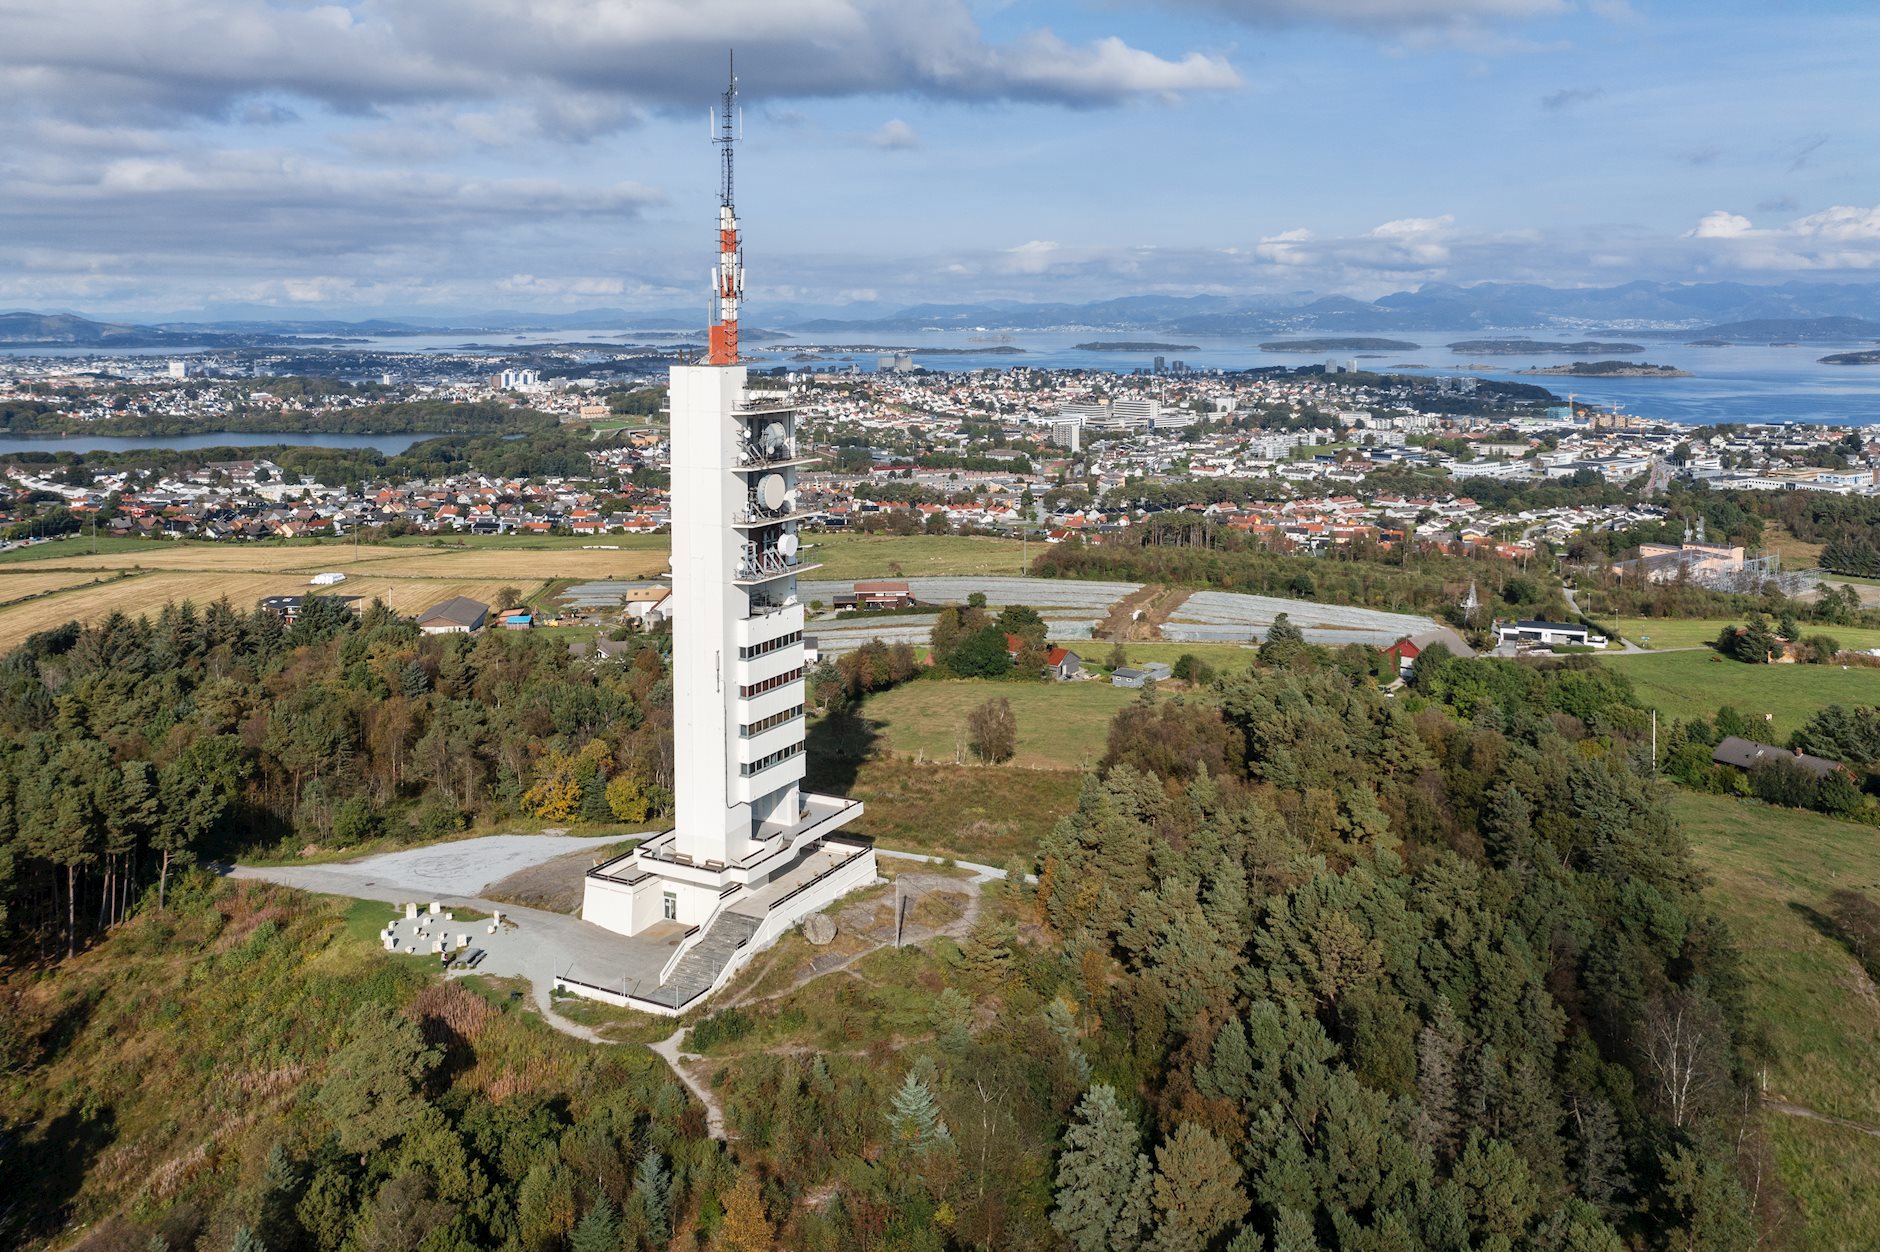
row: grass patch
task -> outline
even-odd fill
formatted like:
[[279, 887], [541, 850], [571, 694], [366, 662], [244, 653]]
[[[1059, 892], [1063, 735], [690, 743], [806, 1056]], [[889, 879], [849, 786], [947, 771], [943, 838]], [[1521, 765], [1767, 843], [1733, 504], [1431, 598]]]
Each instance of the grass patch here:
[[[1880, 1124], [1880, 1003], [1869, 980], [1846, 948], [1817, 929], [1810, 917], [1827, 911], [1829, 894], [1840, 888], [1880, 891], [1880, 845], [1871, 829], [1809, 813], [1723, 797], [1680, 792], [1673, 807], [1701, 865], [1713, 875], [1711, 893], [1731, 925], [1741, 949], [1752, 1017], [1768, 1039], [1769, 1093], [1831, 1115]], [[1880, 1184], [1880, 1156], [1877, 1152], [1875, 1182]]]
[[1643, 655], [1604, 655], [1600, 661], [1630, 678], [1641, 700], [1667, 717], [1684, 718], [1713, 715], [1721, 706], [1731, 705], [1748, 719], [1757, 738], [1780, 745], [1814, 713], [1829, 704], [1866, 705], [1880, 703], [1880, 670], [1809, 665], [1752, 665], [1728, 660], [1704, 650]]
[[[905, 760], [875, 759], [861, 762], [859, 768], [845, 767], [841, 791], [865, 802], [866, 810], [850, 829], [878, 838], [885, 846], [999, 866], [1014, 857], [1031, 861], [1042, 838], [1075, 806], [1084, 776], [1081, 771], [988, 768], [934, 764], [917, 766]], [[819, 788], [817, 760], [812, 754], [810, 786]]]
[[[824, 566], [811, 575], [818, 580], [844, 581], [867, 578], [955, 575], [1022, 575], [1025, 546], [1020, 540], [988, 537], [923, 535], [901, 536], [835, 532], [806, 535], [803, 560]], [[1043, 543], [1029, 545], [1033, 557], [1044, 551]]]
[[[1672, 804], [1700, 865], [1712, 876], [1709, 893], [1730, 925], [1741, 953], [1749, 1015], [1767, 1068], [1769, 1095], [1828, 1114], [1870, 1124], [1880, 1123], [1880, 1003], [1865, 972], [1840, 943], [1822, 933], [1811, 918], [1827, 909], [1830, 893], [1847, 887], [1880, 893], [1880, 848], [1871, 829], [1812, 814], [1714, 796], [1679, 792]], [[1852, 1232], [1880, 1230], [1880, 1145], [1871, 1137], [1846, 1128], [1771, 1112], [1764, 1114], [1780, 1176], [1803, 1213], [1803, 1247], [1850, 1248], [1867, 1246], [1867, 1237]]]
[[1035, 769], [1086, 769], [1104, 754], [1111, 716], [1140, 696], [1137, 691], [1114, 687], [1103, 681], [1057, 683], [975, 680], [916, 681], [868, 697], [861, 711], [879, 745], [897, 755], [951, 763], [958, 757], [970, 761], [966, 720], [971, 711], [990, 699], [1009, 699], [1017, 719], [1017, 753], [1010, 765]]
[[1880, 1147], [1872, 1137], [1849, 1128], [1804, 1119], [1770, 1114], [1765, 1123], [1773, 1149], [1778, 1173], [1801, 1213], [1802, 1236], [1797, 1246], [1839, 1252], [1855, 1252], [1872, 1247], [1873, 1232], [1880, 1231]]
[[[1742, 625], [1742, 620], [1708, 619], [1614, 618], [1594, 614], [1599, 623], [1635, 643], [1653, 650], [1699, 647], [1713, 643], [1726, 625]], [[1839, 641], [1843, 647], [1863, 649], [1880, 646], [1880, 629], [1800, 623], [1803, 638], [1817, 634], [1828, 635]]]

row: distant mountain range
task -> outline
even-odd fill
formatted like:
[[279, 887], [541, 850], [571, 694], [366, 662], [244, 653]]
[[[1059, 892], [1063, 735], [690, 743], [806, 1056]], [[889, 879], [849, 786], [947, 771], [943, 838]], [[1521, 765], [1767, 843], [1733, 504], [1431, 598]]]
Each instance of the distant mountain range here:
[[[1304, 292], [1262, 296], [1133, 296], [1077, 304], [998, 301], [894, 307], [878, 302], [835, 308], [794, 304], [761, 307], [760, 314], [773, 329], [763, 336], [907, 333], [933, 329], [960, 331], [1151, 331], [1169, 335], [1367, 334], [1380, 332], [1522, 330], [1598, 330], [1724, 342], [1880, 340], [1880, 284], [1789, 283], [1767, 286], [1725, 282], [1683, 284], [1639, 281], [1612, 287], [1559, 289], [1530, 284], [1488, 283], [1465, 287], [1435, 283], [1369, 300]], [[154, 319], [143, 325], [99, 321], [68, 313], [0, 313], [0, 345], [129, 347], [140, 346], [215, 347], [275, 344], [291, 337], [355, 337], [570, 330], [697, 331], [704, 320], [698, 310], [593, 308], [554, 314], [493, 310], [442, 318], [418, 316], [360, 321], [253, 318], [195, 322]]]

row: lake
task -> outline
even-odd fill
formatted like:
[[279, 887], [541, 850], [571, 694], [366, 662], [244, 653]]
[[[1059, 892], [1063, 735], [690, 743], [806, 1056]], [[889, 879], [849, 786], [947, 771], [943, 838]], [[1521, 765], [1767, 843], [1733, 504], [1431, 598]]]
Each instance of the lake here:
[[371, 448], [387, 454], [398, 454], [418, 441], [440, 437], [438, 433], [382, 434], [216, 432], [208, 433], [130, 437], [75, 435], [65, 437], [0, 436], [0, 454], [25, 452], [78, 453], [148, 449], [184, 450], [219, 447], [249, 448], [295, 446], [344, 449]]

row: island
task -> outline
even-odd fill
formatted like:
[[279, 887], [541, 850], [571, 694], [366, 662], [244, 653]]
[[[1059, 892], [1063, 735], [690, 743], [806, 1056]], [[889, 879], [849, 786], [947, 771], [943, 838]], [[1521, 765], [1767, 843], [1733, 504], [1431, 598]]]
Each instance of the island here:
[[1658, 378], [1691, 377], [1690, 372], [1671, 366], [1615, 360], [1592, 361], [1577, 361], [1566, 364], [1527, 369], [1517, 372], [1527, 375], [1544, 375], [1586, 377]]
[[1817, 359], [1818, 363], [1838, 365], [1871, 365], [1880, 364], [1880, 349], [1865, 350], [1831, 354]]
[[1281, 353], [1291, 352], [1308, 353], [1369, 350], [1402, 352], [1416, 349], [1422, 346], [1414, 342], [1374, 337], [1324, 337], [1295, 340], [1263, 342], [1257, 345], [1261, 351]]
[[1450, 350], [1459, 354], [1478, 355], [1587, 355], [1594, 354], [1621, 355], [1644, 352], [1644, 346], [1632, 343], [1591, 341], [1571, 342], [1541, 341], [1522, 338], [1468, 340], [1447, 344]]
[[1185, 351], [1197, 350], [1198, 345], [1145, 341], [1093, 341], [1074, 345], [1074, 350], [1085, 351], [1154, 352]]

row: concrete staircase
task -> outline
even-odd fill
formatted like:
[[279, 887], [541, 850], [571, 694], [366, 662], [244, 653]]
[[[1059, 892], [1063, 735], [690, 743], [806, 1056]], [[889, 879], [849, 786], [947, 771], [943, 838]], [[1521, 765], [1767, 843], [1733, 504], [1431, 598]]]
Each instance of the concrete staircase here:
[[762, 924], [761, 919], [731, 912], [721, 912], [674, 968], [672, 975], [646, 998], [676, 1008], [683, 1005], [712, 988], [720, 973], [739, 948], [751, 938]]

